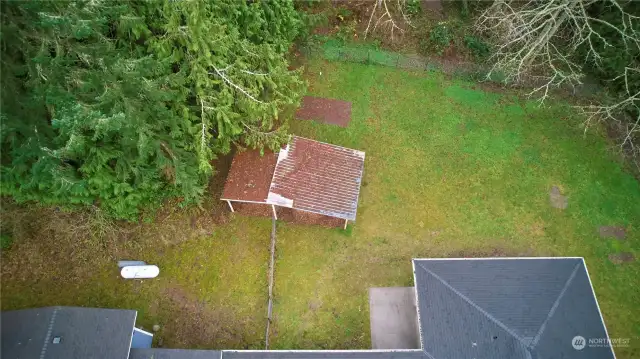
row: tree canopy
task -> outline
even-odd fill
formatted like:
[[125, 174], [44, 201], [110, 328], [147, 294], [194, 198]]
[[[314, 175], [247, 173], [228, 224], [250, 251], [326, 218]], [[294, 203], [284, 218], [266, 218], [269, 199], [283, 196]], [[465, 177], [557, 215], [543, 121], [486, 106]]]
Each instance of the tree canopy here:
[[3, 195], [11, 195], [17, 200], [59, 205], [97, 205], [117, 218], [135, 219], [141, 209], [155, 206], [169, 198], [179, 198], [184, 205], [201, 202], [206, 183], [214, 170], [210, 163], [218, 154], [227, 153], [236, 141], [255, 148], [276, 147], [286, 138], [286, 118], [282, 118], [282, 111], [298, 103], [305, 87], [297, 71], [289, 71], [285, 55], [301, 27], [301, 21], [291, 1], [240, 2], [235, 0], [142, 2], [93, 0], [68, 2], [1, 2], [2, 92], [0, 102], [1, 130], [1, 187]]

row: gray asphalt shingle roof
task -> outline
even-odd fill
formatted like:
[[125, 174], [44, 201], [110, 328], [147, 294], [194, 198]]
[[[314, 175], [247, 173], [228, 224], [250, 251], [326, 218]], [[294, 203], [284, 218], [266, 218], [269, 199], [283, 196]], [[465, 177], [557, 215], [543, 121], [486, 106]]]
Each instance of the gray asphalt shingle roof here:
[[[61, 358], [126, 359], [128, 356], [132, 333], [136, 317], [136, 311], [130, 310], [88, 308], [71, 307], [47, 307], [43, 308], [30, 309], [2, 312], [0, 316], [1, 330], [1, 357], [5, 359], [26, 358], [56, 359]], [[53, 341], [55, 337], [60, 337], [60, 342], [54, 345]]]
[[580, 258], [549, 258], [521, 259], [466, 259], [458, 260], [442, 259], [414, 260], [414, 266], [422, 345], [426, 353], [435, 359], [454, 358], [488, 358], [530, 359], [563, 358], [599, 359], [614, 358], [610, 348], [603, 347], [587, 347], [581, 350], [574, 349], [571, 344], [572, 339], [578, 335], [588, 338], [608, 338], [589, 280], [584, 261]]

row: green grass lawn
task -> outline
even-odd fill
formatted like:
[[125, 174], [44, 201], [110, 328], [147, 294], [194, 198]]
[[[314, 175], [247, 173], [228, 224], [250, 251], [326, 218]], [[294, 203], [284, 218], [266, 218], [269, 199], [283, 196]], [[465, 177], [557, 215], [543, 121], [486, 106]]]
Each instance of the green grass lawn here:
[[[356, 64], [315, 61], [307, 66], [312, 95], [349, 100], [353, 105], [351, 125], [346, 129], [309, 122], [298, 123], [294, 129], [296, 134], [366, 151], [365, 171], [357, 221], [349, 235], [341, 231], [281, 224], [278, 229], [277, 296], [273, 346], [280, 348], [369, 348], [368, 288], [374, 286], [412, 286], [411, 257], [502, 256], [581, 256], [585, 257], [611, 337], [632, 337], [637, 348], [640, 335], [640, 266], [637, 261], [617, 266], [608, 261], [608, 254], [624, 251], [640, 256], [640, 186], [606, 153], [607, 141], [591, 132], [585, 137], [570, 107], [562, 104], [550, 104], [545, 109], [511, 95], [485, 92], [469, 83], [448, 80], [438, 73], [409, 72], [388, 68]], [[625, 242], [598, 237], [599, 225], [622, 225], [628, 228]], [[553, 209], [549, 203], [549, 191], [554, 184], [570, 198], [567, 210]]]
[[[569, 105], [550, 103], [544, 109], [513, 95], [485, 91], [471, 83], [449, 80], [439, 73], [411, 72], [382, 67], [314, 60], [306, 65], [311, 95], [349, 100], [353, 103], [352, 121], [348, 128], [298, 121], [292, 126], [295, 134], [366, 151], [365, 172], [356, 223], [348, 231], [279, 223], [277, 252], [274, 317], [271, 341], [273, 349], [370, 348], [368, 288], [375, 286], [412, 286], [411, 257], [508, 256], [584, 256], [611, 337], [631, 338], [631, 348], [617, 350], [618, 358], [631, 358], [640, 346], [640, 261], [615, 265], [608, 260], [609, 253], [630, 252], [640, 258], [640, 186], [607, 151], [608, 143], [597, 133], [584, 134]], [[139, 320], [146, 329], [158, 322], [163, 328], [157, 335], [166, 347], [261, 348], [264, 337], [270, 220], [233, 216], [226, 223], [217, 225], [212, 235], [203, 235], [198, 239], [174, 244], [145, 242], [128, 254], [161, 266], [161, 277], [139, 283], [120, 280], [113, 260], [104, 258], [91, 263], [75, 261], [73, 265], [94, 267], [84, 279], [69, 280], [55, 267], [67, 265], [64, 258], [47, 256], [56, 239], [15, 241], [3, 255], [2, 284], [2, 309], [9, 309], [41, 305], [77, 305], [131, 308], [139, 310]], [[628, 228], [625, 242], [598, 237], [599, 225], [620, 225]], [[566, 210], [553, 209], [549, 203], [549, 189], [556, 184], [570, 200]], [[166, 224], [160, 221], [149, 233], [161, 233]], [[38, 268], [33, 274], [28, 271], [33, 264]]]

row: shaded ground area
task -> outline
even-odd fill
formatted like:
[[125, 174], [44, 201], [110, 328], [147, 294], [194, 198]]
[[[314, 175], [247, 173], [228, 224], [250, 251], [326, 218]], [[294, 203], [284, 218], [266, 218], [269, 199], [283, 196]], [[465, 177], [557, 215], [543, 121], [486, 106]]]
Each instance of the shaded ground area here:
[[[290, 208], [276, 207], [276, 212], [278, 217], [278, 221], [308, 225], [312, 225], [332, 228], [337, 227], [342, 228], [344, 225], [344, 220], [323, 215], [311, 213]], [[236, 212], [243, 216], [249, 216], [271, 218], [273, 215], [271, 205], [248, 203], [234, 202], [233, 205]]]
[[337, 125], [343, 127], [347, 127], [351, 119], [351, 102], [333, 99], [304, 96], [301, 106], [296, 113], [296, 118], [304, 120], [312, 120], [324, 123]]
[[337, 218], [298, 210], [290, 208], [279, 208], [277, 211], [278, 219], [285, 222], [319, 226], [326, 227], [337, 227], [342, 228], [344, 224], [344, 220]]
[[245, 216], [249, 216], [271, 218], [273, 215], [273, 213], [271, 205], [263, 204], [251, 203], [233, 202], [233, 206], [235, 211], [239, 214]]

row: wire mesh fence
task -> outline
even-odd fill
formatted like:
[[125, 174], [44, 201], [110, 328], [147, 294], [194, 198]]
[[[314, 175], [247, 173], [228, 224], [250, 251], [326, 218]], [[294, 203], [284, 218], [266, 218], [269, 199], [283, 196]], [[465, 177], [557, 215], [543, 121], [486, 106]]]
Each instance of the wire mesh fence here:
[[442, 71], [454, 77], [469, 80], [478, 80], [494, 82], [501, 82], [505, 78], [497, 74], [493, 74], [491, 78], [487, 78], [487, 71], [477, 64], [469, 63], [457, 63], [452, 66], [444, 66], [443, 62], [437, 60], [433, 60], [417, 54], [412, 55], [382, 50], [365, 46], [351, 45], [346, 45], [340, 42], [330, 40], [314, 50], [306, 49], [306, 55], [316, 55], [320, 54], [325, 60], [359, 63], [363, 64], [384, 66], [408, 70], [431, 71]]
[[[350, 62], [391, 67], [408, 70], [441, 71], [457, 79], [498, 84], [507, 86], [514, 89], [521, 88], [529, 89], [538, 87], [544, 84], [532, 76], [517, 83], [505, 81], [506, 77], [503, 73], [496, 71], [489, 73], [487, 65], [471, 63], [452, 63], [447, 66], [442, 62], [417, 55], [410, 55], [357, 45], [346, 45], [337, 41], [329, 40], [315, 51], [309, 51], [307, 55], [320, 53], [325, 60]], [[585, 83], [569, 89], [573, 95], [588, 96], [594, 96], [594, 94], [602, 93], [602, 87], [586, 78]]]
[[385, 66], [405, 69], [418, 70], [435, 70], [439, 68], [438, 64], [430, 61], [422, 56], [416, 55], [408, 55], [387, 51], [363, 47], [354, 47], [337, 45], [329, 42], [322, 47], [322, 54], [325, 59], [336, 61], [342, 61]]

